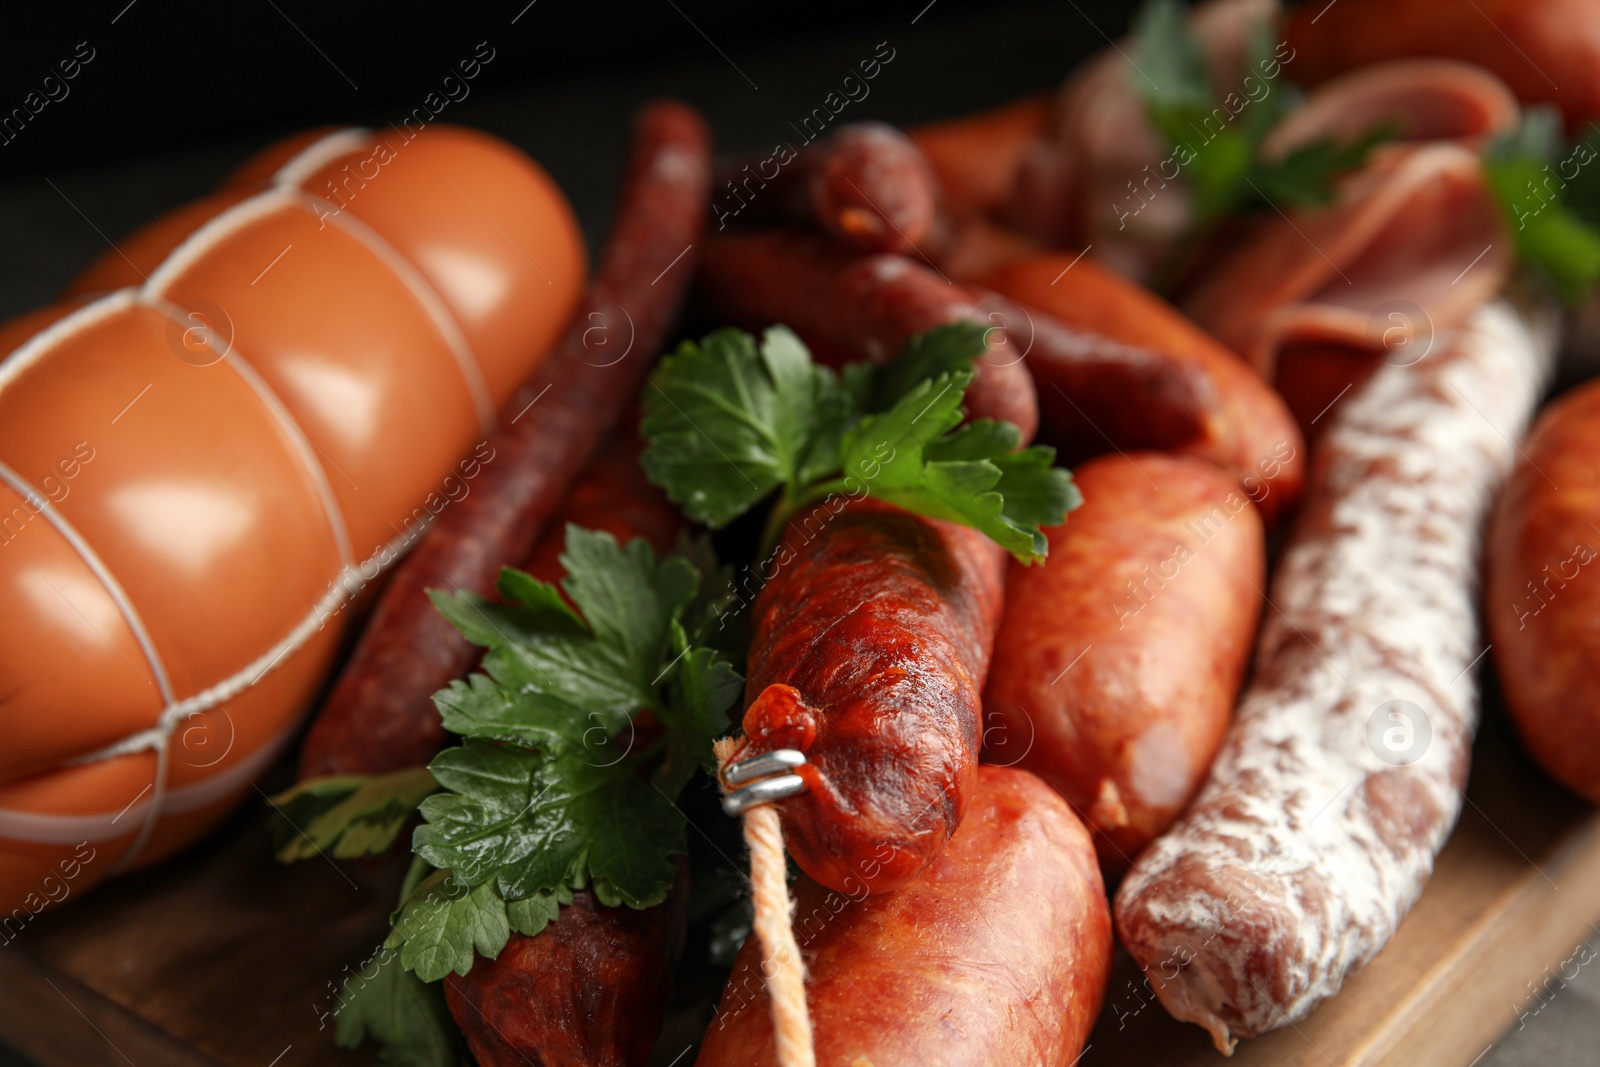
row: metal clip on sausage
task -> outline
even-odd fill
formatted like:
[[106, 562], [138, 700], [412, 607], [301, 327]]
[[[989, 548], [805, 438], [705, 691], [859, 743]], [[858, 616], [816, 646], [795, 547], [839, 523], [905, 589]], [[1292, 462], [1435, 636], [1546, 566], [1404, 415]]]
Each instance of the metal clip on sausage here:
[[753, 807], [797, 795], [806, 789], [805, 780], [792, 772], [807, 762], [804, 752], [793, 749], [777, 749], [725, 766], [723, 777], [728, 786], [740, 786], [730, 792], [722, 799], [722, 808], [729, 816], [740, 816]]

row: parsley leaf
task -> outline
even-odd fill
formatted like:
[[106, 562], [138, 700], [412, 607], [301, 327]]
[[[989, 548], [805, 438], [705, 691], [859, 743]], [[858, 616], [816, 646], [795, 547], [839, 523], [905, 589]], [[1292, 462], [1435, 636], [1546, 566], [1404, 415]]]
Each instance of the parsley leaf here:
[[[642, 537], [622, 546], [609, 534], [568, 526], [561, 591], [516, 570], [502, 572], [499, 604], [469, 593], [433, 594], [438, 607], [471, 639], [488, 647], [482, 671], [434, 695], [445, 727], [464, 740], [436, 756], [429, 769], [442, 790], [423, 801], [412, 849], [438, 871], [411, 893], [398, 915], [392, 940], [406, 966], [428, 981], [470, 968], [475, 954], [494, 957], [513, 930], [534, 936], [585, 886], [605, 905], [644, 908], [663, 901], [677, 876], [677, 857], [687, 851], [685, 819], [674, 800], [696, 770], [712, 763], [711, 740], [725, 731], [743, 681], [716, 647], [693, 644], [684, 619], [712, 611], [718, 596], [702, 597], [700, 570], [684, 555], [659, 559]], [[662, 732], [636, 731], [633, 718], [644, 708]], [[715, 562], [703, 545], [693, 554], [709, 569]]]
[[278, 860], [287, 863], [327, 854], [341, 859], [380, 854], [387, 851], [424, 798], [438, 789], [438, 785], [426, 768], [410, 768], [382, 775], [336, 775], [307, 780], [270, 799], [282, 819], [274, 829]]
[[[845, 469], [867, 481], [873, 496], [924, 515], [968, 525], [982, 531], [1026, 564], [1043, 560], [1049, 545], [1039, 526], [1056, 524], [1079, 499], [1069, 472], [1053, 467], [1054, 450], [1040, 445], [1017, 452], [1021, 433], [1011, 424], [986, 419], [955, 430], [962, 417], [959, 400], [974, 373], [968, 368], [920, 383], [885, 413], [866, 417], [845, 436], [840, 449]], [[1004, 490], [1017, 494], [1012, 502]]]
[[461, 1061], [459, 1032], [450, 1016], [441, 986], [429, 985], [402, 966], [398, 952], [386, 945], [355, 975], [345, 981], [335, 1012], [335, 1042], [341, 1048], [354, 1049], [368, 1037], [383, 1044], [378, 1061], [390, 1067], [456, 1067]]
[[1529, 108], [1522, 123], [1494, 145], [1484, 163], [1486, 180], [1506, 214], [1520, 261], [1548, 280], [1566, 304], [1576, 305], [1600, 283], [1600, 181], [1600, 167], [1592, 166], [1598, 153], [1593, 142], [1579, 139], [1563, 154], [1559, 114], [1547, 105]]
[[647, 473], [691, 519], [718, 529], [781, 486], [805, 484], [832, 466], [830, 431], [851, 415], [851, 400], [831, 370], [815, 365], [797, 337], [785, 327], [774, 327], [764, 333], [759, 349], [751, 335], [729, 328], [708, 335], [698, 344], [687, 341], [660, 362], [644, 394], [643, 433], [651, 444], [641, 459]]
[[987, 350], [989, 327], [980, 322], [960, 321], [911, 337], [894, 360], [875, 369], [876, 373], [870, 376], [870, 389], [864, 411], [872, 412], [888, 411], [919, 383], [971, 367], [974, 360]]
[[[1174, 163], [1192, 191], [1195, 224], [1199, 228], [1231, 214], [1271, 207], [1324, 205], [1332, 199], [1335, 179], [1363, 165], [1373, 146], [1394, 136], [1394, 127], [1384, 124], [1348, 141], [1320, 140], [1297, 148], [1282, 160], [1268, 161], [1261, 158], [1261, 145], [1269, 133], [1299, 100], [1293, 89], [1265, 75], [1283, 65], [1275, 59], [1270, 24], [1263, 23], [1250, 28], [1244, 72], [1238, 85], [1219, 88], [1211, 83], [1202, 46], [1192, 33], [1186, 6], [1177, 0], [1148, 0], [1136, 18], [1133, 35], [1139, 65], [1131, 77], [1145, 100], [1147, 117], [1173, 151], [1168, 163]], [[1251, 80], [1266, 87], [1259, 96], [1245, 88]]]
[[[987, 349], [987, 326], [964, 320], [912, 338], [895, 360], [880, 368], [852, 364], [840, 378], [812, 364], [804, 347], [786, 329], [769, 330], [759, 350], [751, 337], [727, 329], [710, 335], [699, 347], [686, 343], [653, 377], [646, 399], [644, 466], [650, 477], [697, 519], [722, 526], [782, 488], [768, 518], [764, 541], [770, 550], [793, 515], [837, 492], [866, 493], [919, 514], [965, 524], [983, 531], [1026, 563], [1041, 560], [1048, 546], [1039, 526], [1059, 524], [1076, 501], [1069, 472], [1052, 470], [1053, 450], [1038, 447], [1018, 452], [1021, 434], [1007, 423], [951, 433], [963, 418], [962, 399], [975, 374], [971, 362]], [[757, 442], [767, 442], [764, 465], [753, 464]], [[1009, 490], [1020, 497], [1010, 505], [1004, 498]]]
[[439, 870], [424, 879], [395, 915], [395, 929], [385, 942], [385, 947], [399, 950], [401, 965], [426, 982], [436, 981], [451, 972], [466, 975], [472, 966], [474, 950], [491, 959], [497, 956], [509, 939], [510, 930], [505, 903], [490, 882], [472, 888], [462, 883], [451, 871]]

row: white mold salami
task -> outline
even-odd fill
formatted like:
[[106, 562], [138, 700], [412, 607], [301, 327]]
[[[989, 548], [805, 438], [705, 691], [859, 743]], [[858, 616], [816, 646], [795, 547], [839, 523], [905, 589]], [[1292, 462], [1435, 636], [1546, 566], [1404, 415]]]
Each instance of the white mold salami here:
[[1551, 363], [1554, 316], [1523, 313], [1500, 301], [1480, 308], [1463, 327], [1411, 366], [1385, 366], [1341, 408], [1318, 447], [1309, 499], [1274, 579], [1257, 654], [1256, 673], [1205, 787], [1185, 817], [1143, 854], [1116, 896], [1118, 934], [1172, 1015], [1207, 1027], [1219, 1049], [1305, 1016], [1385, 945], [1420, 893], [1460, 809], [1478, 711], [1473, 666], [1483, 649], [1475, 608], [1480, 533], [1487, 509], [1512, 460]]

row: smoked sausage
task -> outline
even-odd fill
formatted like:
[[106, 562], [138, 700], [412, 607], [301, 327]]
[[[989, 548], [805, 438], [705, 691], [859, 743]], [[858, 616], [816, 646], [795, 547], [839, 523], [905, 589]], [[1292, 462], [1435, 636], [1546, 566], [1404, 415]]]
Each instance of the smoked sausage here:
[[972, 528], [916, 516], [862, 494], [862, 499], [837, 498], [792, 523], [773, 559], [775, 573], [756, 597], [742, 738], [733, 761], [783, 747], [805, 752], [805, 792], [777, 803], [790, 851], [805, 873], [833, 890], [878, 892], [903, 884], [934, 859], [959, 824], [971, 795], [979, 752], [980, 697], [1001, 609], [1005, 550]]
[[588, 889], [574, 891], [572, 904], [561, 906], [558, 918], [533, 938], [514, 932], [495, 960], [476, 959], [467, 975], [448, 974], [444, 980], [447, 1007], [464, 1034], [479, 1067], [644, 1067], [661, 1026], [671, 987], [671, 969], [683, 942], [687, 878], [682, 876], [669, 899], [648, 909], [603, 906]]
[[848, 123], [820, 141], [803, 149], [769, 180], [747, 161], [723, 167], [713, 208], [720, 231], [734, 216], [742, 223], [782, 219], [794, 223], [815, 223], [843, 246], [857, 252], [916, 253], [934, 225], [936, 193], [933, 175], [918, 149], [899, 129], [880, 122]]
[[[987, 766], [979, 768], [967, 818], [937, 861], [894, 893], [871, 895], [833, 890], [804, 877], [797, 882], [794, 929], [808, 968], [807, 991], [819, 1067], [972, 1067], [979, 1064], [1066, 1067], [1076, 1062], [1105, 992], [1112, 949], [1108, 906], [1088, 834], [1066, 803], [1028, 772]], [[771, 1067], [774, 1044], [758, 939], [750, 937], [741, 952], [696, 1061], [697, 1067]]]
[[1600, 382], [1590, 382], [1556, 401], [1541, 415], [1498, 502], [1487, 544], [1485, 612], [1494, 656], [1512, 718], [1524, 744], [1549, 773], [1588, 800], [1600, 802], [1600, 701], [1596, 695], [1595, 665], [1600, 662], [1600, 456]]
[[472, 495], [442, 513], [393, 576], [347, 666], [307, 737], [299, 765], [302, 778], [337, 773], [374, 773], [427, 763], [444, 739], [431, 695], [467, 670], [477, 652], [434, 610], [425, 590], [488, 590], [504, 564], [525, 557], [575, 477], [633, 399], [676, 314], [693, 268], [692, 255], [701, 238], [709, 180], [709, 135], [699, 114], [677, 103], [656, 103], [642, 111], [636, 123], [629, 172], [597, 277], [556, 349], [507, 406], [508, 420], [489, 440], [498, 458], [486, 466]]
[[1385, 945], [1420, 893], [1461, 806], [1477, 711], [1474, 665], [1485, 649], [1476, 627], [1477, 534], [1540, 392], [1550, 360], [1555, 323], [1541, 313], [1533, 326], [1504, 302], [1480, 308], [1452, 343], [1407, 366], [1385, 365], [1336, 412], [1319, 445], [1307, 503], [1277, 568], [1250, 684], [1202, 792], [1175, 825], [1144, 852], [1116, 894], [1118, 939], [1142, 969], [1169, 1013], [1207, 1028], [1219, 1049], [1302, 1018]]
[[[820, 361], [834, 365], [862, 358], [878, 363], [891, 359], [910, 336], [956, 320], [989, 321], [970, 294], [908, 258], [893, 255], [853, 256], [812, 235], [775, 230], [728, 233], [708, 241], [697, 281], [697, 293], [716, 319], [753, 330], [779, 323], [789, 326], [805, 341]], [[991, 333], [989, 350], [975, 362], [976, 376], [964, 399], [969, 418], [990, 418], [1014, 423], [1030, 441], [1038, 427], [1038, 401], [1030, 378], [1002, 329]]]
[[1168, 448], [1209, 460], [1231, 472], [1271, 525], [1296, 502], [1304, 477], [1304, 443], [1293, 417], [1280, 395], [1240, 358], [1160, 298], [1126, 280], [1088, 256], [1056, 253], [1024, 257], [984, 277], [981, 282], [1033, 312], [1042, 312], [1069, 329], [1154, 353], [1160, 360], [1149, 387], [1116, 403], [1098, 407], [1068, 384], [1076, 366], [1061, 347], [1034, 342], [1025, 363], [1037, 382], [1044, 433], [1055, 444], [1058, 437], [1086, 441], [1102, 452], [1107, 444], [1093, 426], [1115, 422], [1119, 406], [1148, 421], [1147, 437], [1171, 426], [1174, 439], [1183, 420], [1163, 416], [1159, 399], [1193, 381], [1181, 395], [1193, 395], [1199, 424], [1188, 439], [1133, 441], [1130, 431], [1105, 431], [1124, 449], [1140, 446]]
[[1060, 792], [1089, 824], [1106, 873], [1117, 874], [1175, 820], [1204, 779], [1229, 722], [1251, 651], [1265, 583], [1263, 527], [1257, 510], [1226, 474], [1206, 462], [1186, 457], [1137, 453], [1094, 459], [1073, 472], [1085, 501], [1067, 524], [1047, 530], [1051, 551], [1042, 567], [1009, 566], [1005, 608], [985, 696], [984, 760], [1033, 771]]

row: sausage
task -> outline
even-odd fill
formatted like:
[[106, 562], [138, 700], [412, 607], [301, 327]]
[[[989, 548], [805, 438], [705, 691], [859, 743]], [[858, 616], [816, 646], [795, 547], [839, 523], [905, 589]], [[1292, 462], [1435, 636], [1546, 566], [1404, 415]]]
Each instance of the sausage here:
[[[1168, 304], [1086, 256], [1057, 253], [1026, 257], [983, 277], [982, 282], [1032, 311], [1044, 312], [1070, 330], [1145, 350], [1158, 356], [1143, 392], [1100, 395], [1081, 396], [1067, 380], [1082, 366], [1058, 354], [1063, 348], [1035, 342], [1025, 363], [1037, 382], [1045, 438], [1070, 453], [1092, 444], [1096, 453], [1106, 449], [1105, 437], [1095, 430], [1095, 423], [1121, 448], [1158, 447], [1208, 459], [1234, 474], [1270, 524], [1294, 505], [1304, 479], [1304, 441], [1283, 398], [1242, 360]], [[1195, 405], [1191, 420], [1163, 410], [1159, 398], [1173, 395], [1174, 386]], [[1122, 420], [1138, 420], [1124, 431], [1114, 428]], [[1109, 392], [1118, 389], [1114, 376]]]
[[[911, 336], [959, 319], [987, 321], [970, 294], [911, 260], [894, 255], [851, 256], [810, 235], [770, 230], [722, 234], [709, 241], [700, 265], [696, 292], [714, 317], [753, 329], [780, 322], [792, 328], [811, 348], [819, 360], [836, 365], [863, 357], [877, 363], [890, 359]], [[1007, 344], [1003, 330], [995, 332], [989, 351], [976, 362], [976, 377], [965, 398], [969, 418], [992, 418], [1015, 423], [1030, 441], [1038, 426], [1038, 401], [1028, 374]]]
[[1600, 537], [1600, 382], [1590, 382], [1559, 399], [1541, 415], [1497, 504], [1487, 543], [1485, 613], [1505, 696], [1520, 737], [1541, 765], [1566, 786], [1592, 801], [1600, 801], [1600, 709], [1593, 668], [1600, 659], [1600, 566], [1595, 566]]
[[444, 739], [430, 695], [470, 667], [476, 652], [433, 608], [425, 593], [428, 588], [488, 590], [504, 563], [525, 557], [574, 478], [631, 402], [668, 332], [693, 268], [687, 260], [701, 240], [709, 181], [709, 136], [703, 120], [684, 105], [667, 102], [647, 106], [636, 121], [628, 176], [597, 276], [556, 349], [507, 406], [510, 417], [489, 440], [496, 453], [471, 496], [443, 511], [387, 586], [358, 645], [307, 738], [299, 763], [302, 777], [341, 773], [373, 773], [426, 763]]
[[861, 253], [916, 253], [934, 225], [937, 192], [932, 172], [913, 142], [895, 127], [876, 121], [846, 124], [819, 142], [804, 148], [768, 180], [758, 165], [737, 162], [722, 169], [713, 208], [720, 229], [735, 215], [742, 222], [783, 220], [818, 225], [846, 248]]
[[1067, 524], [1049, 529], [1050, 552], [1042, 568], [1009, 567], [1003, 617], [985, 695], [984, 760], [1033, 771], [1061, 793], [1093, 829], [1101, 862], [1108, 875], [1122, 873], [1145, 846], [1170, 826], [1202, 783], [1227, 728], [1251, 652], [1265, 584], [1264, 537], [1260, 514], [1229, 477], [1206, 462], [1186, 457], [1137, 453], [1093, 459], [1073, 473], [1085, 501]]
[[1295, 8], [1286, 35], [1295, 57], [1285, 68], [1299, 82], [1314, 85], [1342, 72], [1412, 56], [1445, 56], [1476, 63], [1503, 79], [1524, 103], [1552, 101], [1564, 111], [1570, 131], [1600, 113], [1600, 21], [1588, 0], [1475, 0], [1473, 18], [1458, 17], [1463, 10], [1447, 0], [1352, 0], [1324, 12], [1312, 4]]
[[[44, 880], [90, 853], [98, 857], [72, 883], [76, 895], [115, 872], [160, 861], [199, 840], [238, 806], [296, 737], [338, 654], [353, 592], [377, 578], [447, 499], [476, 491], [482, 458], [471, 454], [520, 380], [529, 376], [576, 306], [585, 275], [583, 238], [569, 204], [548, 174], [512, 146], [480, 132], [435, 123], [411, 142], [351, 129], [295, 140], [248, 189], [223, 190], [181, 207], [123, 240], [77, 280], [73, 297], [0, 326], [0, 786], [0, 916], [23, 904]], [[315, 167], [360, 164], [382, 154], [383, 172], [341, 211], [314, 191]]]
[[1498, 302], [1478, 310], [1451, 344], [1408, 366], [1385, 365], [1337, 413], [1319, 445], [1308, 501], [1279, 563], [1249, 685], [1205, 786], [1182, 818], [1140, 856], [1116, 895], [1115, 916], [1119, 938], [1173, 1016], [1206, 1026], [1218, 1048], [1302, 1018], [1383, 947], [1418, 896], [1459, 810], [1476, 718], [1474, 666], [1484, 649], [1476, 625], [1477, 540], [1481, 524], [1541, 389], [1554, 334], [1553, 315], [1530, 328], [1508, 305]]
[[588, 889], [574, 891], [572, 902], [537, 937], [514, 933], [495, 960], [476, 959], [467, 975], [447, 974], [445, 981], [446, 1002], [480, 1067], [644, 1067], [660, 1029], [670, 995], [672, 970], [683, 942], [687, 878], [681, 875], [669, 900], [647, 909], [603, 906]]
[[1003, 214], [1013, 200], [1018, 173], [1031, 147], [1047, 133], [1055, 105], [1053, 93], [1022, 99], [976, 115], [913, 127], [908, 135], [934, 171], [946, 203], [955, 210], [992, 215]]
[[[1065, 802], [1027, 772], [984, 766], [978, 772], [968, 817], [935, 864], [894, 893], [869, 896], [833, 891], [803, 876], [796, 885], [795, 933], [808, 967], [807, 992], [820, 1067], [969, 1067], [980, 1064], [1067, 1067], [1076, 1062], [1105, 992], [1112, 950], [1109, 910], [1088, 834]], [[697, 1067], [764, 1067], [774, 1064], [774, 1043], [757, 939], [752, 936], [743, 947], [696, 1061]]]
[[806, 752], [808, 762], [799, 771], [807, 791], [778, 803], [790, 852], [806, 874], [832, 889], [882, 891], [904, 883], [935, 858], [958, 826], [970, 796], [979, 753], [980, 696], [1002, 605], [1004, 551], [973, 529], [916, 516], [868, 497], [850, 501], [841, 496], [792, 524], [773, 559], [775, 574], [757, 595], [747, 677], [744, 737], [732, 758], [738, 760], [781, 747]]
[[566, 576], [559, 559], [565, 551], [565, 534], [568, 524], [609, 533], [623, 545], [636, 538], [644, 536], [659, 555], [671, 552], [683, 527], [681, 516], [659, 488], [649, 481], [638, 459], [644, 446], [630, 424], [621, 427], [579, 478], [522, 567], [540, 581], [556, 583]]

